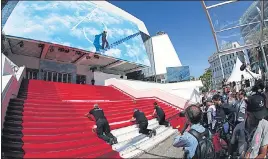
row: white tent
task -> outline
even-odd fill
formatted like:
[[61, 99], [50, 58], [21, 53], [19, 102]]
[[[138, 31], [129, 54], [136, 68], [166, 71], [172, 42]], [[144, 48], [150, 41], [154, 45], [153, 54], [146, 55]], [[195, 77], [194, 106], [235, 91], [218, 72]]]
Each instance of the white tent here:
[[236, 82], [241, 81], [241, 77], [243, 74], [245, 81], [246, 79], [250, 79], [254, 78], [251, 76], [253, 76], [258, 79], [259, 78], [262, 76], [259, 74], [254, 73], [249, 70], [247, 72], [246, 70], [242, 71], [241, 72], [240, 68], [242, 64], [242, 63], [237, 56], [236, 62], [233, 69], [231, 74], [228, 80], [227, 79], [227, 83], [235, 81]]

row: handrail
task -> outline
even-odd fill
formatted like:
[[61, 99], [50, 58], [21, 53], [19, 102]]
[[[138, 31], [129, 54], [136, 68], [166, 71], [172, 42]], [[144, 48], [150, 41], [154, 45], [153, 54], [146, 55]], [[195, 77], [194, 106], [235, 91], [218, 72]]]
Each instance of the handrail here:
[[[127, 79], [127, 81], [137, 82], [144, 83], [145, 82], [151, 84], [167, 85], [172, 85], [181, 84], [189, 82], [196, 82], [196, 83], [201, 80], [191, 81], [186, 81], [175, 83], [159, 83], [152, 81], [144, 81], [132, 79]], [[119, 80], [126, 80], [124, 79], [116, 79]]]
[[[124, 90], [130, 90], [130, 92], [133, 92], [132, 96], [136, 97], [134, 98], [139, 98], [140, 93], [145, 95], [143, 97], [147, 98], [154, 97], [158, 97], [156, 98], [160, 99], [173, 106], [180, 108], [177, 104], [181, 103], [182, 102], [186, 104], [189, 103], [189, 104], [193, 103], [191, 101], [175, 95], [165, 91], [159, 90], [161, 89], [154, 88], [144, 89], [139, 91], [132, 88], [120, 82], [120, 83], [114, 79], [108, 79], [110, 80], [106, 80], [106, 85], [113, 85], [119, 89]], [[163, 95], [163, 98], [161, 98], [153, 94], [159, 94]], [[120, 89], [115, 83], [117, 82], [120, 86]], [[171, 101], [163, 100], [166, 99], [169, 98], [171, 99]], [[149, 90], [152, 94], [148, 95]], [[182, 101], [178, 101], [179, 98]], [[123, 89], [124, 88], [126, 89]], [[171, 102], [172, 101], [174, 102]]]
[[15, 64], [8, 58], [2, 53], [2, 74], [0, 75], [6, 75], [10, 74], [11, 75], [15, 75], [16, 73], [19, 69], [19, 67]]
[[[152, 89], [148, 88], [150, 89], [144, 89], [139, 91], [147, 92], [148, 91], [160, 92], [166, 94], [167, 94], [174, 97], [175, 98], [180, 98], [180, 99], [188, 101], [188, 100], [183, 98], [167, 92], [161, 90], [156, 88], [150, 88]], [[180, 107], [176, 106], [176, 105], [169, 102], [163, 99], [158, 98], [160, 97], [152, 96], [148, 97], [150, 96], [146, 97], [138, 97], [141, 98], [153, 98], [151, 97], [156, 98], [165, 102], [171, 105], [181, 109]], [[129, 88], [131, 87], [127, 86], [125, 87], [129, 87]], [[133, 90], [132, 87], [131, 89]]]
[[136, 100], [143, 99], [143, 98], [148, 99], [152, 98], [155, 99], [156, 99], [164, 103], [166, 103], [171, 106], [175, 107], [181, 110], [184, 110], [182, 108], [178, 107], [175, 105], [165, 100], [161, 99], [160, 98], [155, 96], [149, 97], [143, 97], [137, 98], [122, 90], [118, 88], [113, 85], [108, 85], [120, 91], [121, 92], [126, 94], [132, 98]]
[[4, 89], [2, 88], [4, 90], [0, 90], [3, 92], [1, 92], [2, 100], [0, 101], [3, 101], [4, 100], [8, 90], [10, 88], [12, 81], [13, 83], [14, 77], [12, 75], [8, 75], [4, 78], [8, 78], [6, 77], [10, 78], [8, 79], [8, 83], [5, 85], [3, 85]]
[[[146, 92], [152, 90], [153, 90], [165, 93], [166, 94], [168, 94], [174, 97], [179, 98], [184, 100], [188, 100], [181, 97], [175, 95], [168, 92], [166, 92], [160, 89], [156, 88], [148, 88], [146, 89], [139, 90], [142, 91]], [[127, 87], [130, 89], [135, 90], [133, 88], [126, 85], [124, 86]], [[149, 96], [148, 98], [150, 98]]]

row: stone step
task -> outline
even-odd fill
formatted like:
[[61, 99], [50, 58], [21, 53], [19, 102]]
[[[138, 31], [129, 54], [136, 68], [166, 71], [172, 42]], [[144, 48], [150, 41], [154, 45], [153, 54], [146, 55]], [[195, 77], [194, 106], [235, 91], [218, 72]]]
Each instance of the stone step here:
[[[120, 152], [121, 157], [126, 158], [135, 158], [139, 156], [145, 152], [143, 151], [149, 151], [160, 143], [162, 142], [170, 136], [174, 134], [177, 131], [171, 128], [166, 128], [162, 130], [157, 132], [157, 135], [151, 138], [146, 137], [146, 138], [130, 146], [131, 147], [127, 149]], [[162, 127], [164, 127], [163, 125]]]
[[143, 154], [138, 157], [139, 158], [182, 158], [184, 157], [184, 153], [183, 148], [179, 148], [173, 147], [173, 143], [174, 139], [178, 134], [179, 133], [175, 133], [175, 134], [166, 139], [165, 141], [159, 144], [154, 148], [149, 151], [144, 152]]

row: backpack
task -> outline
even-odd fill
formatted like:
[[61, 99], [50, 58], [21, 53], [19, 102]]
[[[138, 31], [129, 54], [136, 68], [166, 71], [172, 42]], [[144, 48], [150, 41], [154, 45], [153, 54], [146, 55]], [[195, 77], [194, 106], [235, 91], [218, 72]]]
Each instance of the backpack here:
[[213, 159], [215, 158], [215, 154], [214, 147], [212, 141], [209, 136], [209, 132], [207, 128], [203, 133], [200, 133], [193, 129], [187, 131], [196, 138], [198, 142], [198, 145], [196, 149], [195, 154], [193, 158], [196, 159]]

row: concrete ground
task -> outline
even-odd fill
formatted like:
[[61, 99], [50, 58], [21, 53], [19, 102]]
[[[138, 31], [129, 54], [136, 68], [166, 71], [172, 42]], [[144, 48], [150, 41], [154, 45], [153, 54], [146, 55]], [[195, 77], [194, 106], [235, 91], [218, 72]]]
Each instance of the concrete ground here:
[[173, 135], [148, 152], [146, 152], [137, 158], [183, 158], [183, 153], [184, 155], [182, 148], [176, 148], [172, 146], [173, 141], [174, 137], [178, 134], [175, 134]]

